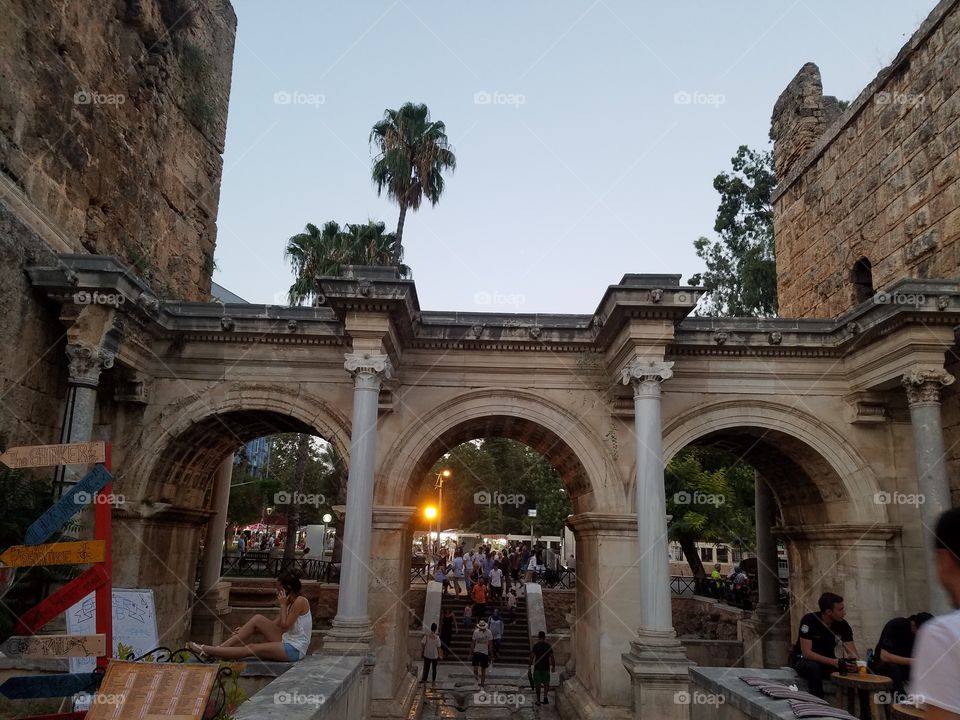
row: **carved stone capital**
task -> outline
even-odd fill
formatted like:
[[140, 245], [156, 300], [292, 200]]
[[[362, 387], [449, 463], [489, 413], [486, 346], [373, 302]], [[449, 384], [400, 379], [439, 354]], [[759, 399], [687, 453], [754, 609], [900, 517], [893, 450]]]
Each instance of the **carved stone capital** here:
[[904, 374], [901, 380], [906, 390], [909, 405], [932, 403], [940, 403], [940, 389], [953, 383], [955, 378], [943, 369], [918, 369]]
[[634, 389], [635, 397], [650, 395], [659, 395], [661, 382], [672, 377], [673, 362], [667, 362], [660, 360], [653, 360], [646, 358], [634, 358], [621, 372], [621, 380], [623, 384], [631, 384]]
[[393, 368], [388, 356], [384, 354], [362, 353], [346, 353], [344, 366], [354, 379], [356, 387], [370, 387], [378, 389], [383, 381], [389, 379], [392, 375]]
[[102, 370], [112, 368], [116, 356], [100, 347], [77, 343], [67, 344], [66, 351], [69, 362], [69, 383], [77, 385], [83, 385], [96, 388], [99, 383], [99, 378]]

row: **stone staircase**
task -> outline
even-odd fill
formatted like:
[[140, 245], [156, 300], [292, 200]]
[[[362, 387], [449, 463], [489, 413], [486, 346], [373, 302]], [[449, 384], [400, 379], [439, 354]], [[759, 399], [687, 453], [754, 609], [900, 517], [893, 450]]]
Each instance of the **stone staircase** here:
[[[526, 598], [518, 598], [515, 623], [508, 622], [505, 604], [501, 610], [504, 621], [504, 632], [499, 655], [494, 661], [499, 665], [527, 665], [529, 660], [530, 644], [526, 603]], [[444, 593], [441, 605], [441, 618], [448, 609], [452, 609], [457, 620], [459, 629], [454, 632], [450, 645], [450, 657], [441, 663], [460, 663], [469, 666], [472, 660], [470, 653], [471, 638], [477, 623], [468, 628], [462, 624], [463, 611], [469, 599], [465, 596], [454, 596], [449, 593]], [[486, 618], [490, 617], [497, 606], [488, 602]]]

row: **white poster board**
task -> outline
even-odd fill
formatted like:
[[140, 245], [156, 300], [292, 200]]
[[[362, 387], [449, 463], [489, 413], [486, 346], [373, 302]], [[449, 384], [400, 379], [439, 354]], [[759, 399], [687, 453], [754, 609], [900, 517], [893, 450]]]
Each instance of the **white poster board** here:
[[[159, 646], [153, 591], [148, 589], [126, 589], [114, 588], [112, 592], [113, 606], [113, 646], [111, 654], [115, 656], [118, 643], [131, 647], [136, 657]], [[82, 600], [70, 607], [66, 615], [66, 626], [68, 634], [92, 634], [96, 632], [95, 611], [96, 607], [95, 594], [91, 593]], [[96, 658], [70, 658], [70, 673], [92, 673], [96, 665]]]

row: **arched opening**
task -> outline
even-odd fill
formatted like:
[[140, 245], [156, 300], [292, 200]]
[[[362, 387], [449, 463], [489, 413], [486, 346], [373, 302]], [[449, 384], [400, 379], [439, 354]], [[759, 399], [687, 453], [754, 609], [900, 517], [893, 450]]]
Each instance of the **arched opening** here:
[[872, 265], [869, 259], [865, 257], [861, 257], [855, 262], [851, 271], [851, 281], [853, 285], [855, 301], [858, 304], [867, 300], [873, 297], [875, 293], [873, 284]]
[[[238, 584], [254, 595], [265, 587], [269, 593], [277, 575], [290, 564], [284, 557], [284, 537], [293, 539], [292, 559], [303, 566], [303, 548], [297, 548], [297, 534], [290, 534], [286, 526], [289, 517], [298, 517], [303, 503], [313, 515], [330, 509], [326, 497], [314, 500], [316, 494], [277, 484], [272, 495], [253, 499], [268, 528], [258, 540], [274, 535], [273, 547], [245, 546], [247, 557], [240, 571], [223, 574], [224, 564], [237, 558], [221, 557], [221, 551], [235, 555], [240, 549], [233, 536], [227, 538], [229, 498], [236, 472], [236, 452], [250, 443], [266, 437], [282, 438], [291, 453], [300, 445], [316, 455], [329, 439], [331, 445], [342, 448], [342, 438], [325, 438], [307, 421], [283, 412], [264, 408], [228, 409], [201, 414], [194, 419], [177, 418], [176, 430], [155, 439], [155, 452], [144, 452], [132, 459], [118, 491], [133, 499], [115, 531], [115, 585], [130, 587], [151, 587], [154, 593], [161, 642], [180, 642], [187, 637], [207, 643], [216, 643], [247, 618], [232, 617], [227, 609], [244, 604], [229, 598]], [[320, 585], [322, 578], [305, 577], [305, 585]], [[226, 594], [216, 581], [223, 580], [231, 584]], [[223, 607], [213, 613], [212, 608], [223, 599]], [[336, 586], [331, 590], [335, 606]]]
[[[780, 628], [781, 639], [777, 654], [796, 636], [796, 624], [804, 613], [816, 610], [817, 599], [822, 592], [832, 591], [848, 599], [848, 619], [858, 636], [873, 639], [886, 619], [888, 604], [868, 588], [888, 587], [899, 599], [902, 595], [902, 557], [893, 531], [886, 523], [886, 509], [875, 500], [877, 486], [867, 463], [852, 454], [848, 445], [825, 424], [793, 409], [762, 402], [749, 406], [743, 403], [729, 403], [701, 409], [671, 423], [665, 432], [665, 452], [670, 458], [687, 446], [721, 449], [748, 463], [769, 487], [775, 503], [771, 525], [772, 537], [785, 547], [789, 574], [789, 621]], [[772, 635], [758, 638], [755, 645], [766, 647]], [[767, 568], [778, 568], [770, 557]]]

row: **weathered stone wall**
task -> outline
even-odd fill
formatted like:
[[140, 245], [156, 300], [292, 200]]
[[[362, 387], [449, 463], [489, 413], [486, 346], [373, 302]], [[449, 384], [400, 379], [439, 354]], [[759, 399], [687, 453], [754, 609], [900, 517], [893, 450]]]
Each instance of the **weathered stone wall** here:
[[805, 65], [777, 101], [772, 121], [775, 162], [779, 184], [773, 201], [780, 310], [783, 317], [835, 317], [859, 303], [851, 275], [855, 263], [864, 256], [872, 264], [874, 289], [883, 289], [902, 277], [929, 278], [956, 278], [960, 262], [960, 106], [960, 1], [943, 0], [896, 57], [839, 117], [835, 98], [823, 97], [819, 71], [811, 62]]
[[[7, 20], [0, 25], [0, 85], [0, 176], [24, 194], [27, 212], [58, 235], [69, 251], [117, 255], [164, 296], [197, 300], [209, 298], [236, 19], [228, 0], [117, 0], [110, 2], [0, 0], [0, 13]], [[5, 266], [2, 285], [20, 266]]]

